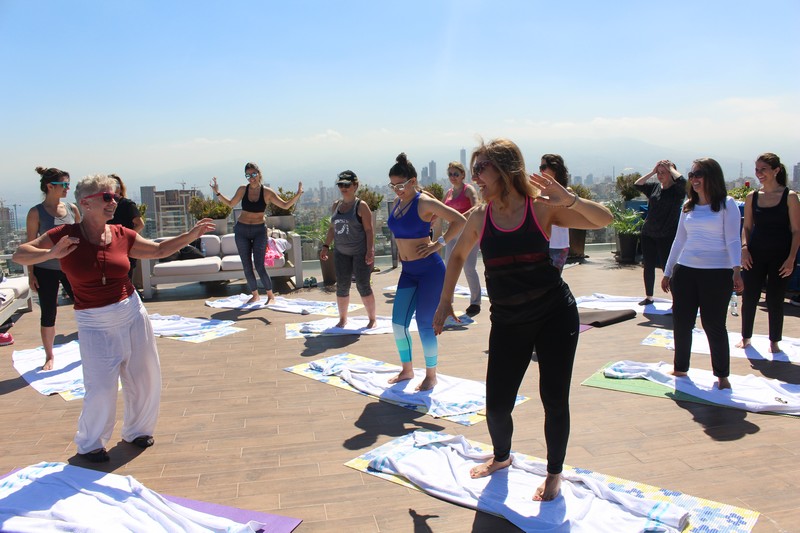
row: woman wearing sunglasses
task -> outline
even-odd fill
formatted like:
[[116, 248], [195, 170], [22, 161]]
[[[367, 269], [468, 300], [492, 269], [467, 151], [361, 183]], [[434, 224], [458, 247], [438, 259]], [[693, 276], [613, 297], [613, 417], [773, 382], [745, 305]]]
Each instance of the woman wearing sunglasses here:
[[[562, 272], [569, 254], [569, 229], [555, 225], [551, 226], [549, 250], [551, 259], [558, 270]], [[559, 154], [546, 154], [541, 157], [539, 169], [542, 176], [557, 181], [563, 188], [568, 188], [568, 171], [563, 159]]]
[[262, 174], [256, 163], [248, 162], [245, 167], [245, 174], [248, 184], [239, 186], [235, 194], [229, 199], [220, 193], [215, 176], [210, 185], [218, 200], [233, 208], [241, 201], [242, 211], [234, 227], [235, 242], [243, 267], [248, 289], [252, 295], [248, 302], [255, 302], [260, 300], [254, 269], [258, 273], [267, 295], [267, 304], [272, 303], [275, 298], [272, 288], [272, 284], [264, 263], [268, 242], [264, 216], [268, 204], [272, 203], [287, 210], [298, 201], [303, 193], [302, 183], [298, 183], [297, 193], [288, 201], [284, 201], [270, 188], [262, 185]]
[[[70, 177], [67, 172], [56, 168], [36, 167], [35, 171], [40, 175], [40, 190], [46, 195], [43, 201], [29, 210], [26, 220], [26, 233], [27, 241], [31, 241], [53, 228], [66, 224], [72, 224], [81, 221], [80, 213], [74, 204], [61, 202], [67, 195], [70, 185]], [[52, 259], [33, 266], [29, 274], [29, 284], [31, 289], [38, 293], [41, 312], [40, 323], [40, 332], [46, 359], [42, 368], [45, 371], [53, 370], [54, 364], [54, 356], [53, 351], [59, 290], [60, 284], [71, 300], [73, 296], [72, 288], [57, 259]]]
[[784, 319], [783, 304], [786, 289], [794, 269], [800, 240], [800, 204], [797, 193], [789, 190], [787, 186], [787, 172], [779, 157], [772, 153], [764, 153], [755, 162], [755, 174], [761, 185], [761, 189], [749, 193], [745, 199], [744, 218], [742, 233], [742, 262], [744, 287], [741, 312], [742, 322], [742, 339], [736, 346], [743, 348], [750, 346], [756, 309], [762, 289], [766, 284], [766, 300], [768, 312], [770, 349], [771, 353], [779, 353]]
[[75, 195], [84, 217], [80, 222], [56, 227], [19, 247], [12, 259], [19, 264], [30, 265], [53, 259], [58, 259], [73, 288], [75, 312], [85, 387], [85, 395], [75, 440], [79, 455], [91, 462], [104, 462], [110, 460], [106, 448], [115, 425], [118, 382], [122, 379], [125, 408], [121, 436], [124, 441], [141, 448], [152, 447], [160, 400], [161, 380], [159, 360], [154, 335], [145, 309], [128, 276], [130, 258], [161, 258], [175, 252], [215, 227], [210, 219], [201, 220], [189, 231], [158, 243], [146, 239], [122, 225], [108, 225], [121, 198], [116, 194], [117, 182], [106, 175], [84, 177], [77, 185]]
[[550, 259], [548, 238], [553, 223], [565, 228], [596, 229], [609, 225], [612, 214], [600, 204], [579, 198], [551, 177], [527, 174], [523, 157], [517, 145], [506, 139], [496, 139], [475, 149], [472, 155], [472, 177], [486, 203], [473, 210], [448, 263], [444, 285], [434, 322], [435, 333], [440, 333], [447, 316], [454, 316], [451, 300], [460, 271], [472, 247], [479, 242], [484, 263], [491, 322], [486, 383], [486, 407], [488, 428], [494, 448], [494, 458], [470, 471], [472, 478], [488, 476], [497, 470], [509, 466], [513, 424], [511, 415], [522, 380], [535, 349], [540, 371], [539, 390], [545, 413], [544, 433], [547, 449], [547, 474], [545, 482], [533, 494], [533, 500], [551, 500], [558, 495], [570, 428], [569, 394], [574, 357], [577, 346], [579, 325], [577, 307], [569, 288]]
[[376, 324], [376, 302], [371, 286], [371, 275], [374, 262], [374, 228], [372, 222], [372, 213], [367, 203], [359, 199], [356, 195], [359, 184], [357, 175], [353, 171], [347, 170], [338, 174], [336, 183], [342, 198], [333, 204], [329, 227], [319, 255], [322, 261], [328, 261], [330, 246], [334, 244], [334, 264], [336, 275], [336, 290], [339, 319], [336, 327], [343, 328], [347, 322], [351, 282], [354, 274], [357, 288], [368, 315], [368, 328], [374, 328]]
[[[642, 228], [641, 243], [643, 254], [643, 277], [645, 292], [645, 297], [638, 305], [651, 305], [654, 301], [655, 271], [657, 267], [663, 270], [676, 234], [682, 206], [686, 197], [687, 180], [677, 171], [675, 164], [667, 160], [662, 160], [656, 164], [652, 171], [637, 180], [633, 185], [648, 198], [647, 216]], [[647, 182], [653, 176], [657, 176], [657, 182]]]
[[718, 379], [719, 389], [729, 389], [730, 351], [726, 322], [728, 304], [732, 290], [739, 292], [743, 289], [741, 265], [740, 213], [734, 199], [727, 195], [722, 169], [714, 159], [702, 158], [694, 161], [688, 176], [688, 198], [681, 212], [677, 232], [664, 271], [661, 286], [665, 292], [673, 292], [674, 375], [679, 377], [688, 375], [693, 330], [699, 308], [703, 329], [708, 339], [711, 355], [713, 373]]
[[[387, 223], [395, 238], [402, 267], [392, 311], [392, 327], [402, 366], [400, 373], [388, 382], [393, 383], [412, 379], [414, 375], [409, 327], [412, 316], [416, 313], [416, 320], [425, 360], [426, 376], [415, 390], [430, 390], [437, 384], [436, 369], [438, 361], [438, 344], [433, 328], [433, 318], [442, 288], [445, 266], [438, 252], [459, 235], [465, 224], [463, 215], [439, 201], [431, 195], [417, 191], [417, 173], [405, 153], [401, 153], [389, 171], [390, 187], [397, 196]], [[430, 240], [431, 222], [435, 216], [449, 223], [447, 231], [435, 241]]]
[[[475, 188], [470, 184], [465, 183], [466, 172], [464, 167], [461, 163], [453, 161], [449, 163], [447, 174], [452, 187], [446, 193], [443, 200], [445, 204], [465, 216], [479, 201]], [[477, 243], [468, 255], [464, 265], [464, 272], [470, 292], [470, 303], [465, 312], [469, 316], [480, 314], [481, 296], [481, 289], [480, 280], [477, 270], [478, 247]], [[445, 250], [445, 262], [446, 264], [458, 240], [457, 237], [447, 243]]]

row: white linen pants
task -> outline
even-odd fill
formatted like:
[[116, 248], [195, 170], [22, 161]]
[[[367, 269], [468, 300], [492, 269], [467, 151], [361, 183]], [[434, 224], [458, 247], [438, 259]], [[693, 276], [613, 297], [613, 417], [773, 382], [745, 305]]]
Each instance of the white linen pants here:
[[134, 294], [126, 300], [99, 308], [75, 311], [84, 379], [85, 395], [75, 440], [79, 453], [87, 453], [107, 446], [115, 424], [118, 382], [121, 377], [124, 403], [122, 439], [129, 442], [140, 436], [152, 436], [156, 425], [160, 403], [161, 383], [160, 364], [154, 334], [146, 311], [138, 295]]

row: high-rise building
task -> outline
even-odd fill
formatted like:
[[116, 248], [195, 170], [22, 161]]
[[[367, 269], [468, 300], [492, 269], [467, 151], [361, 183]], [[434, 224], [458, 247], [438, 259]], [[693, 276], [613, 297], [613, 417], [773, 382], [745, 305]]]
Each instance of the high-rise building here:
[[795, 164], [793, 168], [793, 174], [792, 187], [794, 191], [800, 189], [800, 162]]
[[428, 167], [428, 171], [430, 183], [436, 183], [437, 179], [436, 163], [432, 160], [429, 164]]
[[161, 191], [157, 191], [154, 186], [145, 186], [140, 189], [143, 204], [147, 205], [144, 235], [150, 238], [175, 236], [187, 231], [195, 224], [189, 213], [188, 208], [191, 198], [197, 196], [203, 198], [202, 193], [196, 190], [176, 189]]
[[467, 167], [466, 153], [466, 149], [462, 148], [460, 151], [460, 161], [463, 166], [464, 166], [465, 170], [465, 178], [467, 181], [471, 180], [471, 169]]
[[420, 174], [420, 181], [423, 186], [426, 186], [430, 184], [429, 180], [428, 167], [422, 167]]

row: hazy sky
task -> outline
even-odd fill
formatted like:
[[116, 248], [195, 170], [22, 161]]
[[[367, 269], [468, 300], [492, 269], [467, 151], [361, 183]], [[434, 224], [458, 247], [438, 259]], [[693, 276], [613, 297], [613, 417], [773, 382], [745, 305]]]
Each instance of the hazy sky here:
[[441, 169], [481, 138], [508, 137], [520, 144], [532, 170], [543, 152], [562, 152], [573, 174], [606, 174], [626, 168], [647, 171], [658, 158], [671, 158], [683, 169], [694, 157], [709, 156], [722, 161], [728, 179], [752, 172], [753, 160], [762, 151], [775, 151], [789, 167], [800, 161], [800, 1], [722, 1], [506, 1], [498, 0], [308, 1], [0, 0], [0, 133], [3, 147], [0, 159], [0, 200], [29, 206], [40, 200], [35, 165], [55, 166], [69, 171], [74, 181], [89, 173], [117, 172], [138, 197], [138, 186], [154, 183], [160, 189], [198, 186], [207, 191], [210, 176], [217, 175], [225, 191], [243, 182], [244, 162], [256, 161], [272, 185], [332, 183], [336, 172], [352, 167], [367, 183], [383, 183], [396, 155], [405, 150], [418, 169], [435, 159]]

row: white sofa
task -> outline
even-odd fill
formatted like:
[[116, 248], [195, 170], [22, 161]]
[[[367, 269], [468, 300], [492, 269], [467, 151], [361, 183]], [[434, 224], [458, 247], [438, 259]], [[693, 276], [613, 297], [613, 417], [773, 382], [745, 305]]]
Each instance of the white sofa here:
[[[201, 237], [206, 257], [195, 259], [170, 261], [165, 263], [160, 263], [156, 260], [145, 259], [140, 261], [139, 267], [141, 271], [143, 298], [148, 299], [152, 297], [156, 285], [208, 281], [219, 281], [245, 279], [244, 272], [238, 253], [233, 234], [226, 234], [221, 237], [214, 235], [205, 235]], [[290, 233], [284, 237], [289, 244], [283, 258], [275, 259], [274, 266], [266, 268], [270, 277], [294, 277], [295, 288], [303, 281], [302, 263], [302, 253], [299, 234]]]
[[[32, 310], [32, 294], [28, 282], [28, 268], [24, 266], [24, 275], [15, 277], [6, 277], [0, 284], [0, 325], [7, 320], [16, 312], [22, 310]], [[0, 260], [10, 261], [12, 255], [8, 254], [0, 254]]]

